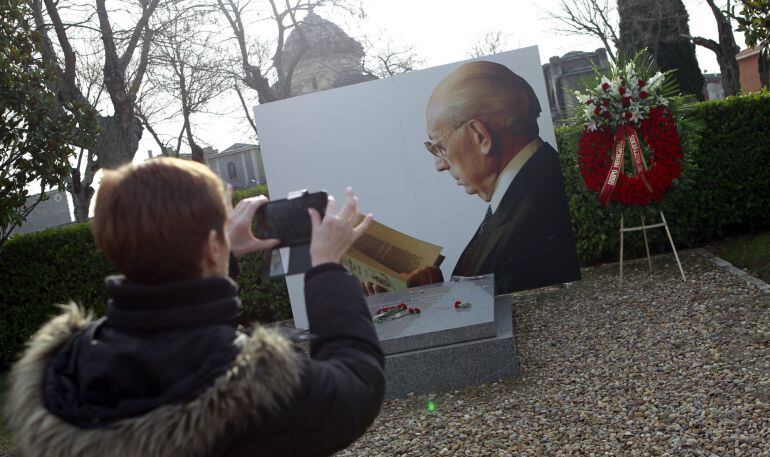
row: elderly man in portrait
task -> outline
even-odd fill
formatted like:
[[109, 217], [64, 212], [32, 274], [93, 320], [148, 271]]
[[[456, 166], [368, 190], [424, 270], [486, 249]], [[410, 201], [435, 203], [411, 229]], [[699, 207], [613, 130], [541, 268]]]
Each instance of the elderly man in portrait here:
[[467, 276], [494, 273], [497, 295], [511, 292], [577, 280], [580, 275], [558, 156], [554, 148], [540, 138], [537, 121], [541, 108], [533, 89], [525, 80], [503, 65], [486, 61], [478, 61], [465, 64], [441, 81], [432, 94], [426, 109], [428, 141], [424, 146], [434, 155], [436, 171], [447, 171], [468, 194], [475, 194], [489, 204], [486, 215], [461, 255], [452, 275]]

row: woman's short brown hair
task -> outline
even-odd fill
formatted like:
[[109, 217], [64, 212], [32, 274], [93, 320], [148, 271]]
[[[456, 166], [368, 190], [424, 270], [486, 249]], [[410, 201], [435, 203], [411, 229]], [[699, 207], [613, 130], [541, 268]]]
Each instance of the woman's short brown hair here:
[[114, 171], [105, 171], [97, 194], [92, 229], [96, 243], [103, 253], [130, 281], [147, 284], [161, 284], [198, 277], [202, 274], [201, 265], [204, 244], [213, 228], [223, 240], [227, 214], [222, 181], [203, 164], [174, 158], [159, 158], [136, 164], [128, 164]]

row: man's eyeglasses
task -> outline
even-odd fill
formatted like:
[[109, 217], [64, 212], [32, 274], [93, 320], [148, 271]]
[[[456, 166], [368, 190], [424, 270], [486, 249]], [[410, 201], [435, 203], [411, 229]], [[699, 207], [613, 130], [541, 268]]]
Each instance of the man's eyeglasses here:
[[470, 119], [463, 121], [455, 126], [448, 132], [444, 134], [441, 138], [434, 142], [428, 141], [424, 142], [425, 148], [432, 154], [437, 157], [442, 158], [446, 158], [446, 149], [443, 144], [444, 140], [448, 139], [451, 135], [453, 133], [468, 122]]

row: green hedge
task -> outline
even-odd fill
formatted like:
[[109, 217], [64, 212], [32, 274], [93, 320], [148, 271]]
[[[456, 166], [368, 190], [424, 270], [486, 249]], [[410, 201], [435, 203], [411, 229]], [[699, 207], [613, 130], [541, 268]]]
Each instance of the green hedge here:
[[[240, 322], [246, 325], [256, 320], [267, 322], [289, 319], [292, 317], [288, 294], [284, 280], [261, 281], [261, 275], [262, 261], [260, 252], [243, 256], [239, 261], [241, 271], [238, 279], [239, 293], [242, 303]], [[258, 195], [268, 195], [266, 187], [260, 185], [254, 188], [234, 192], [233, 199], [234, 205], [242, 199]]]
[[47, 320], [57, 311], [54, 305], [73, 301], [86, 305], [98, 315], [105, 313], [106, 295], [103, 284], [106, 275], [115, 273], [115, 269], [105, 260], [96, 248], [90, 230], [90, 224], [74, 224], [14, 237], [5, 243], [0, 251], [0, 315], [2, 319], [0, 323], [0, 364], [10, 362], [26, 340]]
[[[766, 92], [699, 104], [695, 115], [705, 123], [705, 130], [686, 158], [683, 177], [666, 197], [664, 210], [678, 248], [697, 246], [721, 236], [770, 228], [770, 95]], [[74, 300], [102, 315], [105, 307], [103, 277], [116, 272], [100, 255], [93, 242], [88, 224], [76, 224], [15, 237], [0, 248], [0, 364], [10, 362], [31, 334], [57, 310], [53, 304]], [[612, 205], [607, 209], [600, 208], [596, 196], [586, 191], [577, 168], [575, 152], [578, 138], [568, 136], [562, 129], [557, 135], [579, 257], [584, 265], [617, 259], [620, 206]], [[241, 258], [240, 295], [243, 303], [241, 322], [278, 320], [291, 317], [287, 291], [282, 280], [261, 282], [261, 257], [257, 253]], [[624, 209], [627, 225], [637, 225], [642, 214], [650, 221], [658, 221], [657, 208], [634, 208]], [[639, 232], [626, 235], [626, 257], [644, 255], [642, 237]], [[653, 251], [671, 251], [663, 230], [650, 231]], [[235, 192], [233, 201], [267, 192], [264, 187]], [[694, 138], [687, 132], [683, 132], [683, 138]]]

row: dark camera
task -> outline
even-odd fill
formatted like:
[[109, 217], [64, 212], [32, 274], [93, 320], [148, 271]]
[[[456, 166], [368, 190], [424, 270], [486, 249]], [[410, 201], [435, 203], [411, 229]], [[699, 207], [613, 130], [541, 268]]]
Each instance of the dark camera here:
[[309, 243], [311, 239], [312, 227], [311, 221], [307, 208], [314, 208], [323, 218], [328, 201], [328, 194], [324, 191], [313, 193], [302, 191], [298, 197], [272, 201], [260, 207], [257, 213], [257, 224], [258, 236], [263, 239], [274, 238], [281, 240], [279, 247], [295, 246]]

